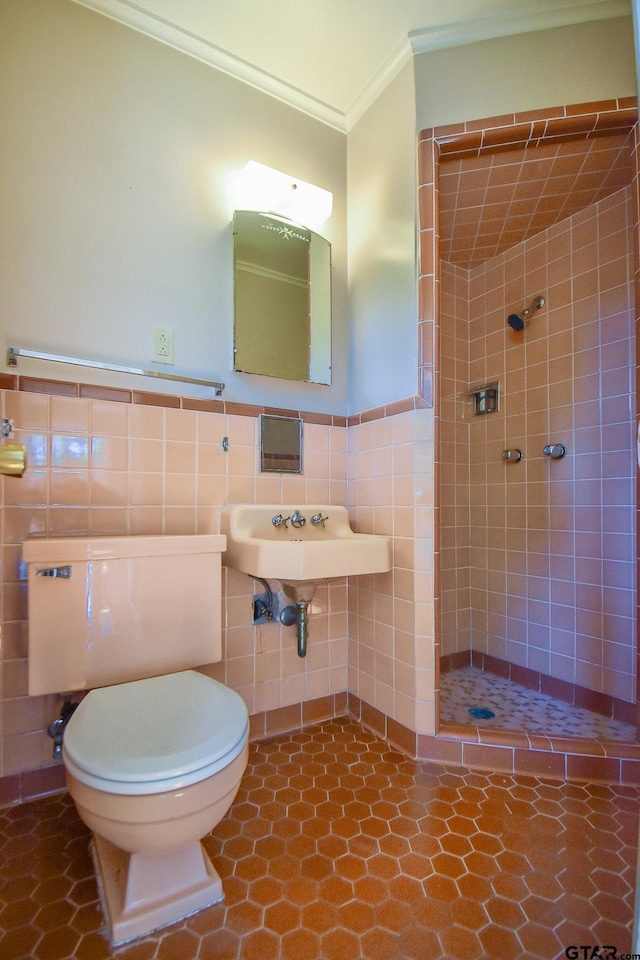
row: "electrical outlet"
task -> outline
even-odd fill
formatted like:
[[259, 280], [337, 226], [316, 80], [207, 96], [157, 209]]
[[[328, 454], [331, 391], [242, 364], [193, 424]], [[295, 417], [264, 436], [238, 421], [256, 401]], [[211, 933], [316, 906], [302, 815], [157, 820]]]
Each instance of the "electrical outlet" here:
[[155, 362], [169, 364], [174, 364], [174, 331], [168, 328], [152, 327], [153, 340], [152, 361]]

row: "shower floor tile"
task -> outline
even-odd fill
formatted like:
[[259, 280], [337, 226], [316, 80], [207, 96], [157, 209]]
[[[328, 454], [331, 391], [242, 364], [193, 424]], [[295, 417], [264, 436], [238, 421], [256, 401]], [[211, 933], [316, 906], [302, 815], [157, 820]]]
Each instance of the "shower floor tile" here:
[[[440, 684], [440, 718], [443, 723], [470, 724], [480, 727], [507, 730], [520, 730], [552, 736], [583, 737], [594, 739], [635, 741], [636, 733], [633, 726], [560, 701], [548, 695], [534, 691], [491, 673], [470, 666], [442, 674]], [[475, 707], [488, 708], [496, 715], [488, 720], [470, 716], [468, 711]]]

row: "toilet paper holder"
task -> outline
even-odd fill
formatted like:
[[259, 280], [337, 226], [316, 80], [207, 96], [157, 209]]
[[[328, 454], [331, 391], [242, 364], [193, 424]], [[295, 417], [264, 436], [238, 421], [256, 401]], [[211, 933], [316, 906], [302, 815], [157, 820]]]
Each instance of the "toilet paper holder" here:
[[26, 467], [26, 449], [23, 445], [15, 444], [0, 444], [0, 474], [10, 476], [22, 476]]

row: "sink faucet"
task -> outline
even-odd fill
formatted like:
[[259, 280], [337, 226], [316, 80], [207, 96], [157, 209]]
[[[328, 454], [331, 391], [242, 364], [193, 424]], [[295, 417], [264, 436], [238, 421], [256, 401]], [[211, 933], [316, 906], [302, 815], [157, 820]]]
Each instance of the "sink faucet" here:
[[303, 527], [306, 523], [306, 518], [301, 514], [299, 510], [295, 510], [297, 511], [290, 517], [292, 525], [297, 528]]
[[285, 529], [287, 529], [287, 522], [293, 518], [290, 517], [284, 518], [281, 513], [272, 518], [272, 524], [277, 528], [284, 526]]

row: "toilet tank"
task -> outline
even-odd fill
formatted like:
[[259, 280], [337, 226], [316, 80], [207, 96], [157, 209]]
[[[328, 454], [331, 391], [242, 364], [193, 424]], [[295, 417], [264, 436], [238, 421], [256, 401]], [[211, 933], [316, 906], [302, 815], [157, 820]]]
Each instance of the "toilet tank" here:
[[221, 554], [227, 545], [224, 535], [188, 535], [50, 539], [26, 540], [21, 554], [28, 567], [28, 691], [30, 695], [70, 692], [159, 675], [212, 663], [221, 659]]

